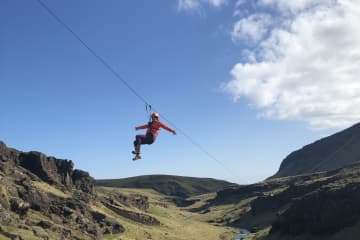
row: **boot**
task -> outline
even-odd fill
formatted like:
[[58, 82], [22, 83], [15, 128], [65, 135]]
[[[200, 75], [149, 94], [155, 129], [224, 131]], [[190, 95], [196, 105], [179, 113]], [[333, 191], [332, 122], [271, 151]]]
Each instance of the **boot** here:
[[133, 159], [133, 161], [140, 160], [141, 158], [142, 157], [138, 154], [137, 153]]

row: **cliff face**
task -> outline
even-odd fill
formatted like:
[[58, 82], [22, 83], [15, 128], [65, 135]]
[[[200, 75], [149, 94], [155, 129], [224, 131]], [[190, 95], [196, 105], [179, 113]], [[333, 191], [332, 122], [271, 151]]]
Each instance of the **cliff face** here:
[[300, 175], [301, 174], [307, 174], [324, 171], [334, 170], [360, 161], [360, 151], [357, 150], [360, 148], [360, 124], [357, 124], [345, 130], [325, 138], [319, 140], [311, 144], [305, 146], [301, 149], [293, 152], [284, 159], [278, 171], [272, 178]]
[[65, 160], [49, 157], [39, 152], [23, 152], [13, 149], [7, 147], [4, 143], [0, 141], [0, 237], [7, 239], [101, 239], [103, 234], [124, 232], [124, 228], [113, 219], [109, 218], [104, 214], [93, 209], [93, 205], [96, 199], [94, 192], [94, 179], [86, 172], [74, 169], [74, 165], [72, 161]]
[[47, 183], [63, 189], [64, 190], [73, 190], [71, 189], [81, 190], [82, 192], [92, 194], [95, 181], [88, 173], [77, 169], [74, 170], [74, 163], [70, 160], [65, 160], [49, 157], [42, 153], [33, 151], [29, 152], [23, 152], [13, 149], [7, 148], [5, 144], [0, 141], [0, 171], [5, 175], [11, 175], [16, 170], [21, 172], [21, 168], [25, 169], [30, 172], [41, 180]]

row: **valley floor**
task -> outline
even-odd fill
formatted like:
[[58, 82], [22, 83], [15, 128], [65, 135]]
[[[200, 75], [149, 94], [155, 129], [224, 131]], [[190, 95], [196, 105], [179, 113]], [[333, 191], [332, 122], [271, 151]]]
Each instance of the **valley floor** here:
[[[117, 193], [130, 195], [139, 194], [148, 197], [149, 201], [149, 207], [146, 213], [160, 221], [160, 226], [151, 226], [134, 221], [129, 221], [129, 219], [119, 216], [101, 204], [96, 204], [93, 208], [111, 217], [116, 219], [119, 223], [125, 227], [125, 232], [117, 235], [108, 235], [106, 239], [119, 240], [141, 240], [145, 239], [168, 240], [206, 240], [233, 240], [239, 232], [237, 229], [229, 227], [213, 225], [204, 220], [201, 220], [201, 214], [188, 211], [175, 205], [168, 196], [162, 195], [152, 190], [119, 188], [108, 188], [102, 187], [97, 190], [105, 196], [109, 191], [113, 195]], [[121, 207], [131, 211], [139, 211], [139, 210], [123, 205]]]

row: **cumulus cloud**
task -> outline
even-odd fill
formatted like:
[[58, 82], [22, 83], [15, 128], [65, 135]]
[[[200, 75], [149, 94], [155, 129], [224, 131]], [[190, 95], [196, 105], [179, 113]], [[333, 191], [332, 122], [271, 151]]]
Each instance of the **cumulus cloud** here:
[[254, 42], [256, 42], [263, 38], [264, 34], [266, 33], [271, 22], [271, 15], [265, 14], [253, 14], [248, 17], [240, 19], [240, 20], [235, 23], [233, 30], [231, 33], [232, 40], [235, 42], [243, 40], [248, 40]]
[[[254, 60], [250, 62], [242, 62], [235, 65], [231, 72], [232, 79], [223, 85], [224, 90], [230, 93], [235, 99], [244, 98], [248, 100], [250, 104], [261, 111], [261, 115], [272, 119], [293, 120], [299, 120], [307, 122], [312, 128], [320, 129], [325, 128], [339, 128], [348, 126], [360, 120], [360, 33], [357, 29], [360, 22], [360, 2], [356, 0], [317, 0], [286, 1], [282, 0], [259, 0], [259, 4], [265, 4], [281, 11], [290, 11], [294, 15], [290, 17], [283, 15], [284, 24], [268, 29], [269, 33], [268, 37], [259, 40], [258, 36], [262, 36], [264, 25], [255, 25], [256, 34], [247, 33], [248, 38], [259, 42], [256, 50], [247, 49], [248, 53]], [[249, 21], [245, 17], [242, 21]], [[239, 32], [245, 34], [245, 30]]]
[[202, 5], [203, 4], [207, 4], [215, 7], [219, 7], [222, 5], [226, 4], [228, 0], [178, 0], [178, 9], [181, 11], [189, 11], [198, 10]]

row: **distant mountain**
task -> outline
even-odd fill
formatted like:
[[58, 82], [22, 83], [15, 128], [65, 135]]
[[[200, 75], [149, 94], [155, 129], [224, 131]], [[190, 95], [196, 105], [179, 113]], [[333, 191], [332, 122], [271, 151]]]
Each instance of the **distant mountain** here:
[[99, 186], [111, 187], [132, 188], [146, 188], [153, 189], [163, 194], [171, 196], [175, 196], [185, 198], [192, 196], [213, 192], [216, 192], [229, 187], [237, 186], [236, 184], [228, 182], [222, 180], [218, 180], [210, 178], [201, 178], [189, 177], [166, 175], [146, 175], [144, 176], [140, 176], [120, 179], [96, 180], [96, 185]]
[[360, 161], [360, 124], [356, 124], [356, 125], [330, 136], [319, 140], [311, 144], [305, 146], [301, 149], [293, 152], [284, 159], [277, 173], [270, 178], [274, 178], [319, 172], [324, 171], [334, 170]]

